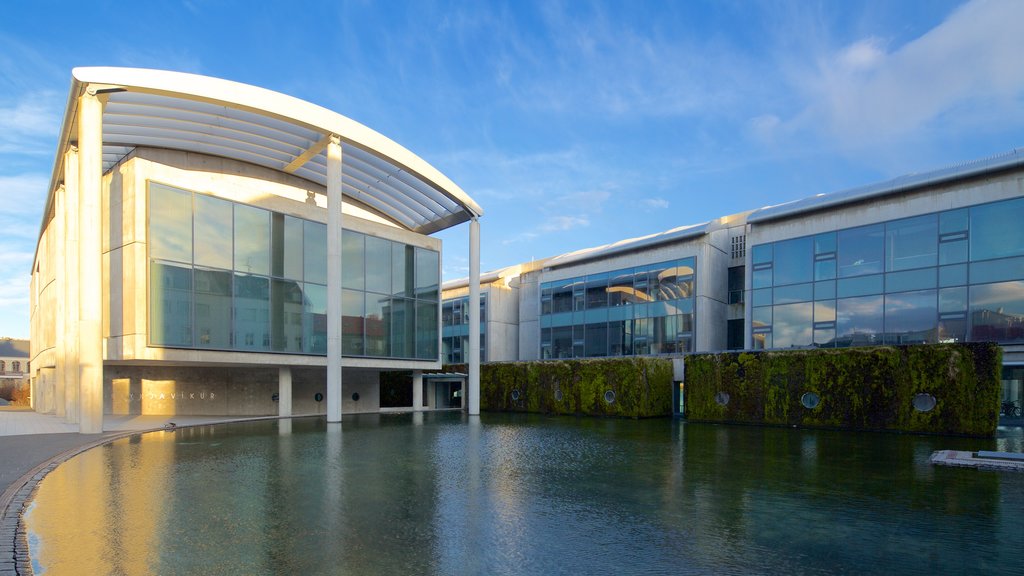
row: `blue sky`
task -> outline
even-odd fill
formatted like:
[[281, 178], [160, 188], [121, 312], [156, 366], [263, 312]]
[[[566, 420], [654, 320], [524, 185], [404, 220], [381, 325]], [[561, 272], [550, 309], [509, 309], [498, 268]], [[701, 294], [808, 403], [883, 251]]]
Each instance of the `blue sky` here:
[[[28, 337], [29, 273], [72, 66], [98, 65], [150, 67], [217, 76], [284, 92], [340, 112], [394, 139], [440, 169], [482, 205], [482, 266], [485, 270], [699, 222], [735, 212], [861, 185], [1024, 147], [1023, 1], [810, 1], [432, 2], [268, 2], [183, 0], [176, 2], [36, 2], [11, 3], [0, 21], [0, 195], [0, 226], [5, 231], [0, 252], [0, 335]], [[438, 234], [445, 242], [444, 275], [447, 280], [467, 275], [467, 226]]]

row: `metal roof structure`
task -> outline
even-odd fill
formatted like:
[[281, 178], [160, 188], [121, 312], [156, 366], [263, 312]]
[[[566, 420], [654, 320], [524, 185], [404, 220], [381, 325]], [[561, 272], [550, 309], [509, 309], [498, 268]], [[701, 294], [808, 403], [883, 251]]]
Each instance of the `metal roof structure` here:
[[819, 194], [815, 196], [778, 205], [765, 207], [751, 213], [746, 220], [750, 223], [765, 222], [789, 217], [804, 213], [911, 191], [928, 186], [932, 186], [1024, 166], [1024, 149], [1015, 149], [1010, 152], [945, 168], [918, 174], [904, 175], [891, 180], [827, 194]]
[[227, 80], [185, 73], [145, 69], [105, 67], [74, 68], [51, 181], [46, 213], [50, 211], [54, 191], [64, 179], [64, 151], [76, 143], [78, 99], [87, 89], [106, 98], [103, 116], [103, 173], [139, 146], [203, 153], [242, 161], [291, 174], [327, 188], [326, 147], [332, 135], [339, 136], [343, 154], [342, 193], [346, 200], [359, 204], [406, 229], [423, 234], [433, 233], [482, 215], [483, 211], [464, 191], [434, 167], [405, 148], [364, 125], [323, 107], [277, 92]]

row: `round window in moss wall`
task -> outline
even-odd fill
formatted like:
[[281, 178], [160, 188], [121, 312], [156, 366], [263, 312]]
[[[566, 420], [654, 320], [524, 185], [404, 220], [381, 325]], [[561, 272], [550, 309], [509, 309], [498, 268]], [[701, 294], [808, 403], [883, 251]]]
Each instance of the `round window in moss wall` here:
[[563, 392], [559, 389], [554, 391], [554, 396], [555, 400], [559, 402], [563, 401]]
[[801, 397], [801, 403], [805, 408], [810, 409], [815, 409], [820, 403], [820, 397], [817, 393], [813, 392], [805, 392]]
[[615, 392], [611, 390], [607, 390], [604, 394], [604, 398], [605, 402], [610, 404], [614, 402], [616, 397]]
[[725, 406], [729, 403], [730, 397], [729, 393], [722, 391], [718, 391], [714, 397], [714, 401], [721, 406]]
[[920, 393], [913, 396], [912, 404], [915, 410], [921, 412], [930, 412], [937, 406], [937, 400], [933, 395], [925, 393]]
[[520, 398], [521, 394], [519, 390], [520, 389], [513, 389], [511, 393], [511, 399], [514, 401], [518, 401]]

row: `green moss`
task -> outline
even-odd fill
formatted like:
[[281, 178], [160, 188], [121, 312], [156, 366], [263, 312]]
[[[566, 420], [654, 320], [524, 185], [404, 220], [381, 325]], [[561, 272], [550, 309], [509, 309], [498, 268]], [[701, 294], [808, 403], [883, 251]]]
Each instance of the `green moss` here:
[[[890, 430], [980, 436], [993, 435], [997, 424], [1001, 351], [997, 345], [988, 343], [887, 346], [833, 350], [774, 351], [691, 355], [686, 358], [685, 406], [687, 418], [702, 421], [739, 422], [871, 430]], [[916, 394], [931, 394], [938, 401], [931, 412], [919, 412], [912, 407]], [[808, 410], [800, 401], [804, 392], [816, 392], [822, 400], [817, 407]], [[720, 391], [729, 394], [730, 401], [724, 406], [715, 402], [715, 394]]]

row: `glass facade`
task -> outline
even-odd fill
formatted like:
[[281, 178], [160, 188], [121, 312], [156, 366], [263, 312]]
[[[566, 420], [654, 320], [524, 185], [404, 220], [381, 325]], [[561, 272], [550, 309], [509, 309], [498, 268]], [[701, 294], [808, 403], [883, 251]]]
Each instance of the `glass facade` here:
[[1024, 226], [1024, 199], [1014, 199], [753, 246], [751, 288], [752, 311], [750, 323], [754, 348], [779, 348], [809, 346], [832, 347], [878, 344], [902, 344], [969, 341], [995, 341], [1003, 344], [1024, 342]]
[[[327, 346], [326, 225], [151, 182], [149, 186], [149, 260], [150, 264], [149, 339], [153, 346], [325, 355]], [[343, 230], [342, 327], [343, 355], [436, 360], [438, 356], [438, 321], [440, 265], [438, 252], [351, 231]]]
[[541, 287], [541, 359], [662, 354], [689, 352], [693, 350], [694, 317], [695, 258], [690, 258], [543, 283]]
[[[442, 362], [450, 364], [459, 364], [468, 362], [469, 316], [468, 310], [469, 300], [468, 296], [444, 300], [442, 304]], [[480, 293], [480, 361], [485, 362], [487, 358], [486, 353], [486, 336], [487, 298], [485, 293]]]

